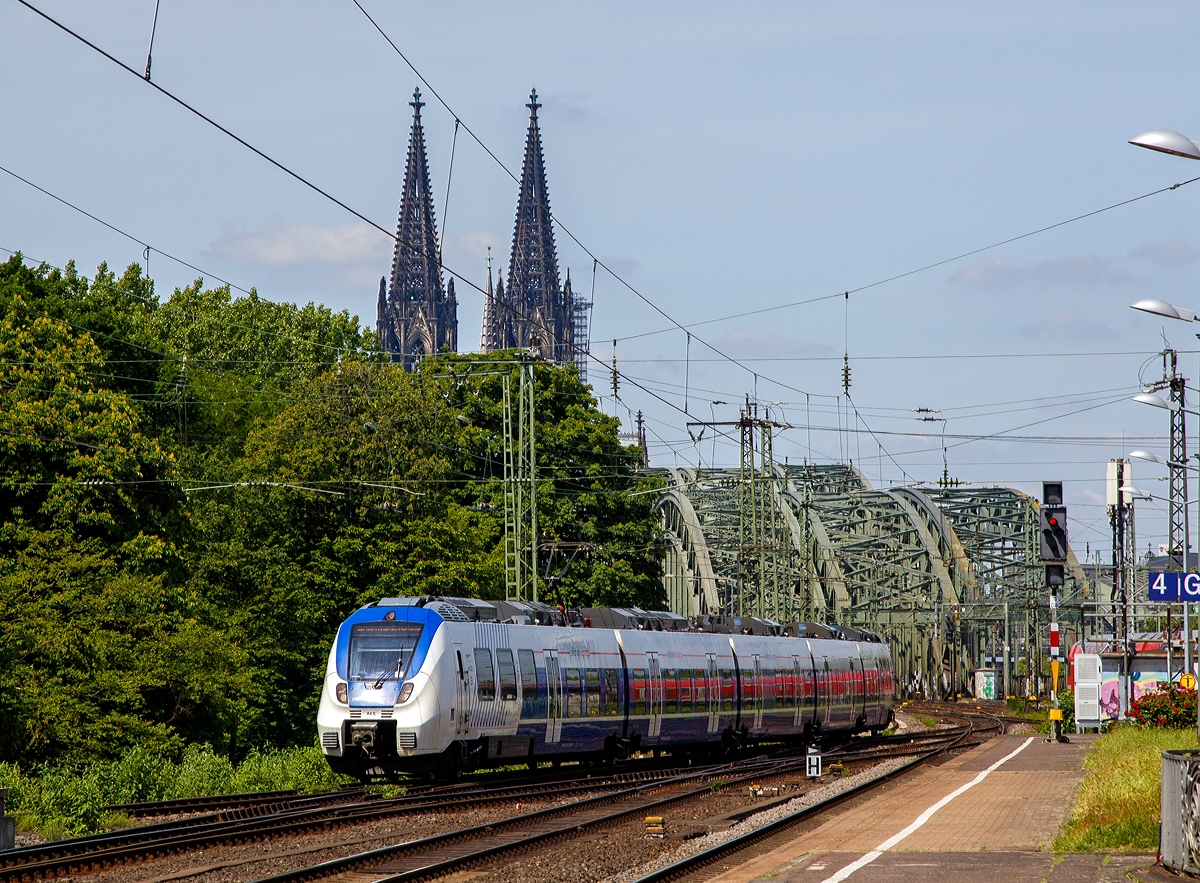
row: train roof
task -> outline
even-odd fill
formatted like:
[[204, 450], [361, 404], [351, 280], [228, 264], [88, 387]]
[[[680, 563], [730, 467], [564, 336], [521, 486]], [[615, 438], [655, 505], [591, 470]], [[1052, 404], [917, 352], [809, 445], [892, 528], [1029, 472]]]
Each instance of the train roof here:
[[634, 607], [607, 608], [603, 607], [579, 608], [555, 607], [541, 602], [519, 601], [497, 601], [469, 598], [424, 595], [381, 598], [370, 607], [421, 607], [435, 612], [447, 621], [486, 622], [567, 627], [589, 627], [649, 631], [742, 634], [883, 643], [882, 637], [876, 633], [854, 627], [801, 622], [781, 624], [768, 619], [750, 616], [738, 617], [704, 614], [689, 619], [669, 611], [650, 611]]

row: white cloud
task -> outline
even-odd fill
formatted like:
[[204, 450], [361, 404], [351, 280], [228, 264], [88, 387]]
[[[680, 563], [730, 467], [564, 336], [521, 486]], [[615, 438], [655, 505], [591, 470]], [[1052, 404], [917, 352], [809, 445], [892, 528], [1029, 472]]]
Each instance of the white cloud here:
[[486, 279], [486, 263], [488, 247], [492, 249], [493, 279], [497, 270], [507, 274], [509, 242], [507, 237], [485, 230], [477, 230], [456, 234], [445, 233], [442, 246], [443, 263], [445, 267], [470, 279]]
[[827, 344], [802, 341], [785, 335], [767, 332], [758, 332], [745, 329], [737, 329], [725, 333], [717, 340], [717, 347], [730, 356], [736, 358], [780, 358], [836, 355], [835, 349]]
[[952, 274], [948, 279], [953, 284], [993, 289], [1017, 286], [1033, 286], [1055, 284], [1096, 286], [1130, 282], [1131, 278], [1129, 274], [1115, 265], [1111, 258], [1095, 255], [1070, 256], [1024, 264], [1017, 263], [1011, 254], [1001, 252], [976, 258]]
[[1132, 251], [1130, 256], [1173, 268], [1183, 267], [1195, 262], [1200, 255], [1200, 251], [1185, 241], [1173, 241], [1152, 244]]
[[1049, 335], [1057, 339], [1065, 338], [1085, 341], [1108, 340], [1117, 336], [1114, 330], [1105, 325], [1092, 321], [1077, 311], [1068, 307], [1061, 307], [1045, 314], [1036, 321], [1020, 327], [1014, 332], [1020, 336], [1036, 337]]
[[242, 226], [228, 225], [220, 238], [213, 243], [210, 250], [217, 257], [253, 266], [277, 268], [307, 266], [321, 264], [344, 265], [369, 264], [386, 272], [393, 248], [393, 241], [362, 221], [326, 227], [307, 220], [286, 221], [276, 216], [271, 218], [257, 231]]

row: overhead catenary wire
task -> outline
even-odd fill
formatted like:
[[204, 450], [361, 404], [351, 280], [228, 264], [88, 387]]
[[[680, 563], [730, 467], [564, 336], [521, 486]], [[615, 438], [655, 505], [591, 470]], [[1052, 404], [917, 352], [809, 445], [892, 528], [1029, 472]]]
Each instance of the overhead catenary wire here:
[[[878, 285], [930, 268], [977, 253], [988, 248], [993, 248], [1006, 243], [1052, 229], [1058, 226], [1096, 214], [1102, 211], [1106, 211], [1121, 205], [1127, 204], [1167, 190], [1172, 190], [1198, 179], [1192, 179], [1176, 185], [1146, 194], [1096, 211], [1087, 213], [1057, 224], [1047, 226], [1031, 232], [988, 246], [983, 249], [979, 249], [941, 261], [930, 264], [924, 267], [888, 278], [853, 290], [858, 291]], [[243, 140], [198, 111], [188, 105], [180, 99], [162, 89], [157, 84], [149, 83], [154, 87], [187, 109], [232, 137], [240, 143], [250, 149], [298, 180], [317, 191], [339, 205], [377, 229], [379, 229], [387, 235], [391, 236], [392, 234], [380, 227], [332, 196], [285, 167], [265, 154]], [[112, 56], [100, 49], [96, 46], [69, 29], [59, 23], [24, 0], [20, 0], [21, 3], [36, 13], [49, 21], [106, 57], [123, 68], [133, 73], [132, 69], [120, 62]], [[610, 268], [605, 265], [593, 256], [593, 259], [596, 260], [598, 265], [605, 266], [605, 269], [626, 287], [644, 301], [675, 323], [675, 327], [681, 329], [684, 327], [676, 322], [663, 311], [630, 285]], [[725, 357], [727, 361], [749, 370], [739, 360], [731, 358], [706, 342], [698, 338], [702, 343], [714, 352]], [[768, 377], [764, 377], [765, 380], [786, 389], [791, 389], [797, 392], [805, 392], [789, 385], [780, 382]], [[579, 243], [567, 228], [559, 221], [560, 227], [590, 255], [591, 254], [582, 243]], [[673, 406], [669, 401], [664, 403], [678, 410], [677, 406]], [[651, 394], [654, 398], [662, 400], [661, 397]], [[781, 308], [788, 305], [782, 305], [778, 308]], [[478, 286], [471, 285], [477, 289]], [[757, 382], [757, 375], [755, 379]], [[365, 10], [362, 11], [366, 14]], [[359, 8], [362, 8], [360, 4]], [[639, 384], [634, 384], [640, 386]]]
[[[392, 233], [306, 178], [254, 146], [219, 123], [158, 84], [148, 81], [149, 85], [182, 107], [239, 143], [305, 186], [311, 189], [408, 249], [437, 264], [439, 256], [426, 254], [421, 248], [405, 241], [397, 234]], [[137, 75], [133, 69], [93, 43], [25, 0], [18, 0], [22, 5], [101, 55], [127, 72]], [[546, 332], [547, 336], [562, 343], [560, 337], [536, 319], [523, 313], [512, 304], [500, 303], [507, 309]], [[486, 296], [485, 291], [476, 283], [450, 268], [446, 267], [447, 272], [468, 286]], [[635, 384], [649, 395], [672, 409], [683, 412], [677, 405]], [[600, 363], [600, 360], [589, 353], [589, 357]], [[563, 226], [564, 233], [572, 234]], [[612, 273], [602, 262], [598, 263]]]
[[249, 295], [251, 291], [228, 281], [213, 273], [208, 272], [184, 260], [157, 248], [104, 220], [5, 167], [0, 166], [0, 171], [5, 173], [71, 209], [83, 215], [131, 241], [199, 273], [206, 277], [215, 279], [225, 285]]

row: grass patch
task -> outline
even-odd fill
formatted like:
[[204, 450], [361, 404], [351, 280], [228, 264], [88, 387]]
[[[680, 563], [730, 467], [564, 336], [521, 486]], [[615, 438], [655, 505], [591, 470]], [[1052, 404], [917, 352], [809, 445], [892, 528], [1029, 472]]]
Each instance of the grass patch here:
[[939, 724], [939, 720], [934, 717], [923, 716], [919, 718], [920, 722], [927, 728], [934, 728]]
[[1157, 848], [1160, 813], [1161, 750], [1197, 748], [1197, 736], [1191, 731], [1139, 728], [1121, 725], [1096, 740], [1085, 761], [1086, 776], [1081, 785], [1069, 820], [1055, 842], [1056, 851], [1092, 851], [1104, 849], [1127, 849], [1148, 850]]
[[333, 774], [318, 747], [252, 752], [237, 767], [205, 746], [189, 749], [178, 762], [135, 747], [118, 760], [71, 767], [40, 767], [27, 771], [7, 763], [0, 763], [0, 788], [10, 788], [8, 807], [21, 829], [34, 831], [51, 840], [87, 834], [130, 823], [126, 817], [106, 811], [108, 805], [237, 793], [294, 789], [309, 793], [336, 789], [344, 779]]

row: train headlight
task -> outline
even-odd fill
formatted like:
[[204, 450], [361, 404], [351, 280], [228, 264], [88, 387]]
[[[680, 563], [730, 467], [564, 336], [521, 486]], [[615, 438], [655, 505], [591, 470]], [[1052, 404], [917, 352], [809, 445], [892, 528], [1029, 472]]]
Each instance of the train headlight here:
[[401, 688], [398, 699], [398, 703], [404, 703], [409, 699], [413, 691], [413, 684], [411, 681], [405, 683]]
[[346, 683], [342, 682], [337, 682], [335, 689], [335, 696], [337, 701], [343, 705], [348, 704], [348, 687]]

